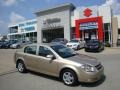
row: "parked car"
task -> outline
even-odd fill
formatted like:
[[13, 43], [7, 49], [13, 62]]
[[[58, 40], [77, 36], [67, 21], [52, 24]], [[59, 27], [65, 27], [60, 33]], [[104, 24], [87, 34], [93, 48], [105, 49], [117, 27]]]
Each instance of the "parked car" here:
[[8, 47], [8, 43], [10, 42], [6, 41], [2, 43], [1, 48], [7, 48]]
[[67, 46], [68, 47], [75, 50], [78, 50], [84, 47], [85, 42], [80, 40], [74, 39], [73, 39], [66, 44]]
[[117, 42], [117, 46], [120, 46], [120, 39], [118, 39]]
[[17, 42], [11, 45], [10, 48], [17, 49], [17, 48], [21, 48], [26, 45], [31, 44], [33, 43], [29, 41], [23, 41], [21, 42]]
[[86, 42], [85, 47], [85, 51], [94, 51], [92, 52], [100, 51], [104, 50], [104, 43], [103, 42], [96, 39], [92, 39], [94, 40], [90, 40]]
[[68, 40], [63, 38], [57, 38], [55, 39], [54, 39], [50, 42], [53, 44], [62, 44], [66, 45], [68, 42]]
[[11, 45], [10, 44], [10, 48], [16, 49], [21, 48], [21, 42], [16, 42], [18, 43], [15, 43]]
[[4, 42], [5, 41], [0, 41], [0, 48], [3, 48]]
[[14, 60], [16, 64], [16, 67], [20, 73], [24, 73], [27, 70], [31, 70], [45, 74], [50, 75], [57, 77], [58, 77], [65, 83], [63, 84], [70, 85], [76, 85], [78, 81], [83, 82], [95, 82], [101, 79], [104, 72], [104, 68], [102, 64], [94, 58], [86, 55], [80, 54], [77, 53], [73, 50], [69, 48], [64, 45], [53, 44], [51, 45], [47, 45], [31, 44], [33, 45], [28, 45], [23, 48], [16, 51], [14, 57], [15, 55]]
[[10, 48], [11, 45], [17, 43], [19, 41], [17, 40], [10, 40], [6, 42], [5, 41], [3, 48]]

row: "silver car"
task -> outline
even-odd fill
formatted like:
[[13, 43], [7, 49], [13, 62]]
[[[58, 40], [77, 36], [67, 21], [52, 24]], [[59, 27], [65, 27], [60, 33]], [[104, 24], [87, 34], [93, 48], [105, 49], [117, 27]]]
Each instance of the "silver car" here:
[[80, 50], [78, 49], [84, 48], [85, 42], [81, 40], [73, 39], [67, 43], [66, 46], [70, 48], [76, 50]]
[[20, 42], [17, 42], [11, 45], [10, 48], [16, 49], [24, 47], [25, 45], [32, 44], [32, 42], [28, 41], [24, 41]]

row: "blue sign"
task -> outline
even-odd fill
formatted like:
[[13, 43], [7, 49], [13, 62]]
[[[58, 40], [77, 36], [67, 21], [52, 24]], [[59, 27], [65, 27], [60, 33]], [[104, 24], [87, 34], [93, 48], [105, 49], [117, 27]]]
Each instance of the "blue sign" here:
[[89, 23], [84, 23], [80, 24], [80, 30], [93, 29], [99, 28], [98, 27], [98, 26], [96, 22], [87, 22]]

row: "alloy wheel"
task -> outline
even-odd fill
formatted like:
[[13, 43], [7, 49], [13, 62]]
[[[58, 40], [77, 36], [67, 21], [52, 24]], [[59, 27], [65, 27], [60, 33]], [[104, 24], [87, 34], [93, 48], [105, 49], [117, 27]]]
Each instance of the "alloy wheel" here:
[[25, 66], [23, 62], [18, 62], [17, 67], [18, 71], [22, 73], [25, 72]]
[[74, 78], [73, 74], [70, 72], [64, 72], [63, 75], [63, 80], [66, 85], [72, 85], [73, 84], [75, 79]]

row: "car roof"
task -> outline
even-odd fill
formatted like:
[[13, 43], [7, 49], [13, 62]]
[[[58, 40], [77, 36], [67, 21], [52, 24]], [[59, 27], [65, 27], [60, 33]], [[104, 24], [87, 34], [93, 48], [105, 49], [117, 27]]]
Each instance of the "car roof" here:
[[57, 44], [45, 43], [40, 43], [36, 44], [38, 43], [35, 43], [31, 44], [25, 45], [25, 47], [28, 46], [34, 46], [35, 45], [40, 46], [44, 46], [48, 47], [58, 45], [64, 45], [62, 44]]

